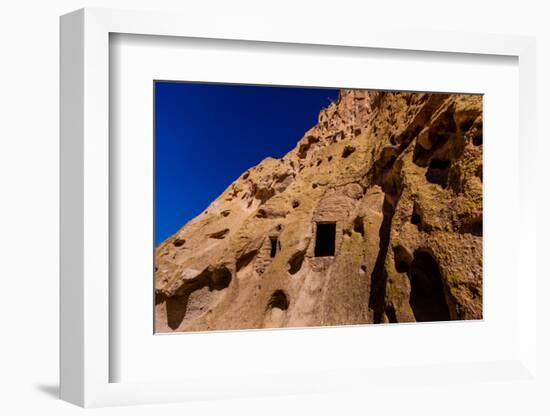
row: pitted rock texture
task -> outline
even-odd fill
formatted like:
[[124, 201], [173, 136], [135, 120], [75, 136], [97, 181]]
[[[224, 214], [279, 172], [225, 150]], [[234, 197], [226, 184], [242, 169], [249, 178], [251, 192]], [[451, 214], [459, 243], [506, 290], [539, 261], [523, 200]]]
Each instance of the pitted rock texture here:
[[241, 175], [202, 213], [157, 247], [155, 255], [155, 331], [160, 332], [217, 330], [478, 319], [482, 319], [482, 96], [471, 95], [341, 90], [338, 99], [320, 112], [318, 123], [281, 159], [267, 158]]

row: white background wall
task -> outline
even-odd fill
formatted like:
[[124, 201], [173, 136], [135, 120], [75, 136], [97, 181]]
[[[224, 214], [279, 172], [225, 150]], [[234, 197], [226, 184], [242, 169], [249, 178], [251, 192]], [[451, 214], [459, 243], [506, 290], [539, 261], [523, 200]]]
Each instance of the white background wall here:
[[[543, 217], [549, 192], [546, 154], [549, 150], [545, 120], [550, 113], [550, 105], [545, 96], [550, 96], [550, 13], [544, 9], [545, 1], [496, 1], [462, 0], [453, 2], [396, 0], [384, 2], [334, 0], [330, 1], [253, 1], [237, 0], [192, 2], [161, 0], [90, 0], [86, 1], [52, 0], [13, 0], [3, 2], [0, 14], [0, 132], [0, 174], [2, 197], [0, 205], [0, 249], [2, 292], [0, 303], [1, 336], [0, 349], [0, 414], [77, 414], [83, 410], [57, 400], [58, 378], [58, 88], [58, 16], [83, 6], [143, 9], [177, 10], [195, 14], [219, 13], [230, 19], [235, 15], [266, 16], [281, 22], [281, 31], [287, 25], [320, 25], [328, 31], [336, 31], [347, 25], [367, 25], [386, 21], [390, 26], [431, 28], [441, 30], [537, 35], [538, 46], [538, 95], [539, 169], [537, 177], [539, 193], [539, 273], [543, 273], [545, 235], [549, 234], [548, 221]], [[457, 399], [451, 403], [438, 400], [438, 387], [434, 385], [434, 396], [426, 400], [425, 409], [408, 409], [406, 395], [394, 396], [388, 391], [387, 407], [375, 409], [370, 408], [368, 391], [361, 397], [350, 397], [344, 393], [332, 395], [257, 399], [93, 410], [99, 414], [150, 414], [158, 411], [167, 414], [316, 414], [401, 413], [416, 410], [423, 413], [466, 414], [544, 414], [534, 397], [514, 393], [507, 385], [495, 387], [502, 390], [501, 400], [488, 401], [473, 389], [457, 385]], [[540, 333], [542, 339], [541, 364], [548, 365], [550, 327], [546, 319]], [[540, 304], [539, 312], [548, 318], [548, 306]]]

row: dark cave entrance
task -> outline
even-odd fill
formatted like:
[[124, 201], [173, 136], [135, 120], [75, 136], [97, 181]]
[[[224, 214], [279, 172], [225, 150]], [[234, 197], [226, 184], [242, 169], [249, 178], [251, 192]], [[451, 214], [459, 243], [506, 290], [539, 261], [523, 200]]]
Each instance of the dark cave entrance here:
[[426, 172], [426, 179], [431, 183], [437, 184], [446, 189], [448, 182], [450, 167], [450, 160], [432, 159], [430, 163]]
[[314, 255], [316, 257], [321, 257], [334, 256], [335, 254], [336, 223], [317, 223], [316, 233], [316, 237]]
[[270, 250], [270, 257], [273, 258], [276, 256], [277, 252], [278, 245], [278, 241], [277, 237], [270, 237], [270, 245], [271, 243]]
[[289, 301], [287, 296], [285, 292], [284, 291], [279, 289], [274, 292], [269, 300], [267, 307], [267, 309], [272, 309], [277, 308], [283, 310], [287, 310], [289, 306]]
[[410, 304], [417, 322], [442, 321], [450, 320], [450, 315], [445, 296], [442, 278], [437, 262], [428, 252], [422, 251], [416, 251], [408, 273], [411, 282]]

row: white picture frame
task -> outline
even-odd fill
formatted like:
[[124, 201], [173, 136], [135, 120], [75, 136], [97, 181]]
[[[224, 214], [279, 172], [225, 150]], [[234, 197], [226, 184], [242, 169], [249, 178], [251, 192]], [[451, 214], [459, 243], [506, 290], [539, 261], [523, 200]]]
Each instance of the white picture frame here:
[[[61, 17], [61, 331], [60, 348], [61, 398], [83, 407], [168, 402], [219, 397], [242, 397], [266, 394], [303, 393], [355, 389], [358, 393], [381, 380], [404, 378], [426, 384], [449, 381], [470, 382], [482, 390], [484, 380], [504, 380], [519, 384], [527, 380], [538, 386], [536, 354], [536, 299], [535, 240], [536, 218], [532, 213], [535, 191], [531, 178], [535, 169], [535, 39], [528, 37], [464, 33], [439, 33], [415, 31], [381, 31], [377, 29], [351, 28], [349, 32], [330, 33], [322, 28], [305, 31], [243, 20], [236, 32], [234, 22], [219, 20], [212, 26], [186, 15], [101, 9], [82, 9]], [[109, 346], [110, 303], [109, 286], [110, 265], [109, 252], [110, 204], [109, 105], [110, 84], [109, 73], [109, 36], [114, 33], [138, 35], [212, 39], [254, 42], [276, 42], [282, 44], [323, 45], [391, 50], [428, 51], [443, 54], [500, 55], [518, 58], [519, 70], [519, 138], [520, 190], [518, 239], [515, 243], [523, 276], [517, 295], [518, 343], [517, 354], [505, 360], [460, 364], [450, 362], [437, 365], [419, 365], [408, 369], [383, 368], [365, 370], [333, 369], [322, 380], [317, 373], [293, 374], [292, 378], [282, 374], [259, 380], [235, 380], [223, 373], [215, 383], [206, 378], [183, 381], [111, 382], [110, 364], [114, 358]], [[487, 389], [488, 398], [495, 391]]]

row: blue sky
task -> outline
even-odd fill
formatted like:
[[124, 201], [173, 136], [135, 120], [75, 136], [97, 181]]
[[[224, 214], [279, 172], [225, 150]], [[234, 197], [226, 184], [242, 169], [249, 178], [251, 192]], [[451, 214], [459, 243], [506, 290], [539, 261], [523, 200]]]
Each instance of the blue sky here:
[[332, 89], [208, 84], [156, 81], [155, 89], [155, 245], [160, 243], [201, 212], [242, 173], [268, 156], [279, 158], [292, 149], [307, 130], [316, 124], [319, 110], [337, 98], [338, 90]]

